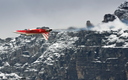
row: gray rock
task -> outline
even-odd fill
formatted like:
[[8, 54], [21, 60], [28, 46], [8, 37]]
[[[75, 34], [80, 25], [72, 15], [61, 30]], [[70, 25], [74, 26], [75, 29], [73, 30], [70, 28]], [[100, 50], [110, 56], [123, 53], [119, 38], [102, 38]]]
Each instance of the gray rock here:
[[113, 21], [117, 18], [112, 14], [105, 14], [104, 19], [102, 22], [108, 23], [107, 22]]
[[114, 14], [121, 20], [128, 20], [128, 1], [123, 2], [120, 6], [119, 6], [117, 10], [115, 10]]

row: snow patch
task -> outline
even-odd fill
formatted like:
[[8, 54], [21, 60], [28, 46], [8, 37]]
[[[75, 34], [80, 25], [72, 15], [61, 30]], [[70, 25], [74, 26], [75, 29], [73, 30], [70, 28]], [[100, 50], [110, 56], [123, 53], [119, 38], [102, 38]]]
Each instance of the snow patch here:
[[109, 48], [107, 47], [116, 48], [124, 48], [128, 47], [128, 31], [126, 30], [119, 30], [115, 32], [113, 31], [109, 32], [110, 35], [106, 36], [105, 39], [101, 40], [106, 44], [102, 46], [105, 48]]
[[1, 71], [0, 76], [0, 80], [20, 80], [21, 78], [21, 77], [14, 73], [6, 74], [8, 73], [2, 73]]
[[[65, 33], [60, 33], [62, 32], [58, 33], [57, 38], [58, 36], [58, 38], [57, 42], [56, 42], [49, 46], [45, 52], [33, 63], [36, 64], [43, 62], [45, 64], [49, 65], [53, 65], [53, 61], [54, 62], [62, 55], [63, 55], [65, 54], [61, 52], [67, 48], [73, 47], [73, 43], [77, 40], [78, 40], [78, 37], [71, 37], [67, 35], [69, 34]], [[60, 38], [63, 36], [63, 39]]]

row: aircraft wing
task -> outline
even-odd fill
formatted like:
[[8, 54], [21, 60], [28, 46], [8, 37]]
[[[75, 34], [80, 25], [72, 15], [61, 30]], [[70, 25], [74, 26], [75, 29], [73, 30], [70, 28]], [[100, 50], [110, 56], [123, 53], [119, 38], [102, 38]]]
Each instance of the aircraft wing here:
[[45, 40], [48, 40], [49, 36], [49, 32], [45, 32], [47, 33], [42, 33], [43, 36]]

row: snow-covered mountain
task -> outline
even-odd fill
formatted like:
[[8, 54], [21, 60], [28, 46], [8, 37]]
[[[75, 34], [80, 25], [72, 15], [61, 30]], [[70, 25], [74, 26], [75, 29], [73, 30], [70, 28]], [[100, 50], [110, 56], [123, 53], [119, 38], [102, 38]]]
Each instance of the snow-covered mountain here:
[[[50, 41], [45, 41], [42, 36], [43, 35], [30, 36], [26, 36], [22, 35], [18, 37], [14, 38], [8, 38], [4, 40], [1, 39], [0, 42], [0, 58], [1, 64], [0, 62], [1, 67], [0, 70], [5, 73], [12, 73], [14, 72], [18, 74], [19, 76], [24, 77], [30, 78], [34, 77], [34, 79], [38, 77], [36, 76], [39, 74], [43, 74], [45, 69], [44, 68], [43, 66], [46, 65], [54, 65], [54, 64], [61, 56], [65, 55], [64, 50], [69, 49], [74, 47], [74, 45], [73, 45], [78, 38], [77, 36], [73, 36], [71, 37], [68, 32], [53, 32], [49, 35], [51, 36], [49, 40]], [[35, 76], [30, 76], [33, 75], [35, 74], [37, 75]], [[38, 74], [36, 74], [37, 72]]]
[[[28, 80], [41, 80], [39, 79], [48, 80], [79, 80], [82, 78], [83, 80], [87, 78], [85, 74], [89, 75], [88, 70], [93, 69], [91, 70], [95, 70], [95, 67], [97, 66], [103, 65], [100, 67], [104, 67], [103, 71], [104, 69], [106, 72], [106, 69], [110, 70], [112, 69], [104, 66], [104, 65], [108, 66], [108, 62], [107, 61], [115, 60], [119, 60], [120, 62], [120, 56], [124, 55], [127, 50], [128, 44], [128, 35], [127, 37], [128, 32], [127, 30], [123, 30], [119, 29], [120, 30], [102, 31], [97, 31], [75, 30], [69, 31], [71, 30], [56, 32], [55, 31], [51, 32], [49, 41], [45, 41], [42, 36], [43, 35], [28, 36], [20, 35], [19, 37], [13, 38], [8, 38], [4, 40], [0, 39], [0, 70], [2, 74], [1, 75], [11, 74], [13, 73], [17, 74], [18, 78], [25, 78]], [[125, 71], [124, 68], [117, 66], [118, 67], [122, 69], [120, 70], [124, 70], [122, 73], [118, 72], [116, 73], [124, 74]], [[124, 61], [123, 67], [127, 64], [127, 61]], [[117, 63], [114, 65], [119, 65], [123, 63]], [[115, 51], [116, 50], [121, 52], [113, 52], [114, 51]], [[111, 66], [112, 65], [114, 64], [110, 62]], [[125, 57], [126, 60], [128, 57], [126, 56]], [[86, 72], [86, 67], [88, 67]], [[95, 66], [91, 66], [91, 65], [95, 65]], [[102, 78], [101, 76], [102, 80], [105, 80]], [[87, 79], [89, 80], [93, 79], [91, 78], [92, 79]], [[113, 53], [111, 53], [112, 50]], [[99, 69], [98, 67], [96, 68]], [[82, 70], [83, 72], [80, 71]]]
[[117, 15], [117, 18], [113, 21], [106, 23], [101, 23], [89, 29], [79, 29], [75, 28], [64, 30], [55, 30], [50, 33], [50, 37], [48, 41], [45, 41], [42, 36], [43, 35], [39, 35], [27, 36], [21, 35], [17, 37], [13, 38], [0, 39], [0, 80], [127, 80], [128, 78], [128, 46], [128, 28], [127, 24], [123, 23], [119, 17], [119, 20]]

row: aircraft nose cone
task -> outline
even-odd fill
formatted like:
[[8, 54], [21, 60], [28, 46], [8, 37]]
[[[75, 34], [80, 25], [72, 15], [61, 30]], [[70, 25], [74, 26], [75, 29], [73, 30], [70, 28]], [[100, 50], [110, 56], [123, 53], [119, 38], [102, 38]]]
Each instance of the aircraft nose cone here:
[[49, 29], [49, 31], [52, 31], [52, 29]]

